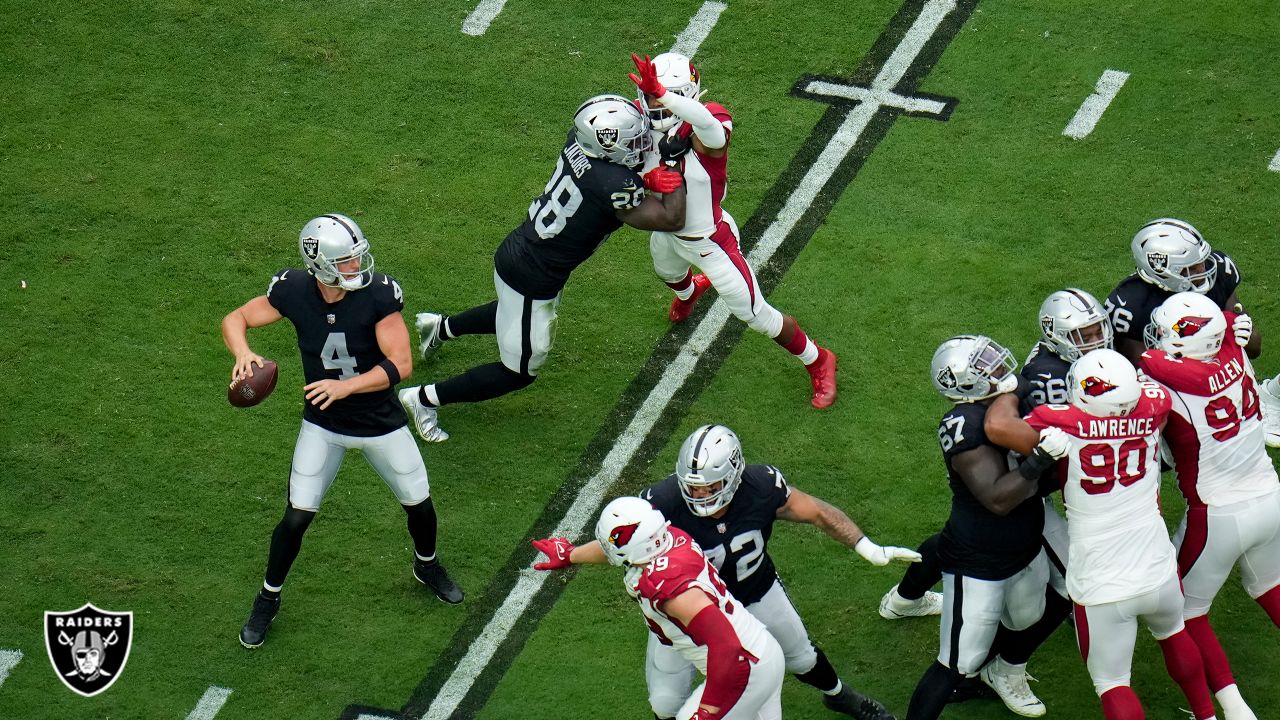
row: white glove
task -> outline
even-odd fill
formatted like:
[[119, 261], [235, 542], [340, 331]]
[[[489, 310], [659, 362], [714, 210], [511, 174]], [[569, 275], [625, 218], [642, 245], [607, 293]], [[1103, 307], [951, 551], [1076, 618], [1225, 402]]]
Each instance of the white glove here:
[[1070, 450], [1070, 436], [1061, 429], [1056, 427], [1048, 427], [1040, 431], [1040, 441], [1036, 447], [1056, 460], [1066, 456]]
[[1235, 319], [1232, 328], [1237, 345], [1242, 347], [1246, 345], [1252, 336], [1253, 328], [1253, 322], [1250, 316], [1246, 314], [1240, 314]]
[[890, 546], [879, 546], [864, 535], [856, 544], [854, 549], [859, 555], [872, 564], [878, 566], [884, 566], [894, 560], [902, 560], [908, 562], [920, 562], [922, 558], [918, 552], [905, 548]]

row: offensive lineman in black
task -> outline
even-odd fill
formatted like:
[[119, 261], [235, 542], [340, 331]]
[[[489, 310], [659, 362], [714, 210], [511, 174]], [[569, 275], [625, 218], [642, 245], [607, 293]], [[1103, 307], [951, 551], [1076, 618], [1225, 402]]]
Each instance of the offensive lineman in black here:
[[[421, 338], [420, 350], [424, 361], [445, 341], [464, 335], [488, 334], [497, 336], [501, 362], [483, 364], [442, 382], [402, 389], [398, 395], [424, 440], [441, 443], [449, 436], [438, 424], [437, 408], [446, 404], [483, 401], [513, 392], [533, 383], [551, 348], [559, 296], [572, 271], [590, 257], [609, 236], [624, 224], [643, 230], [676, 230], [684, 224], [685, 192], [680, 174], [662, 167], [651, 171], [642, 178], [636, 171], [652, 143], [648, 118], [631, 101], [616, 95], [600, 95], [587, 100], [575, 113], [574, 123], [543, 193], [531, 203], [526, 220], [506, 237], [495, 253], [496, 300], [452, 316], [430, 313], [418, 313], [416, 325]], [[646, 188], [664, 195], [646, 197]]]
[[263, 587], [255, 597], [251, 613], [240, 633], [240, 642], [249, 649], [260, 646], [279, 609], [282, 585], [308, 528], [348, 449], [358, 448], [403, 505], [415, 549], [414, 576], [446, 603], [461, 603], [463, 594], [436, 558], [437, 517], [430, 495], [427, 471], [394, 392], [395, 384], [413, 371], [408, 330], [401, 315], [404, 295], [395, 279], [373, 271], [374, 262], [366, 239], [355, 222], [343, 215], [329, 214], [310, 220], [300, 233], [299, 247], [306, 269], [283, 269], [273, 277], [265, 295], [256, 297], [227, 315], [221, 324], [224, 342], [235, 358], [232, 381], [262, 366], [263, 358], [249, 348], [247, 330], [286, 318], [295, 326], [306, 382], [303, 422], [294, 453], [285, 515], [273, 532]]
[[[1011, 471], [1007, 451], [989, 441], [982, 426], [991, 398], [1017, 388], [1016, 363], [1008, 351], [987, 337], [964, 335], [948, 339], [936, 350], [930, 368], [935, 389], [955, 404], [940, 421], [938, 435], [953, 496], [951, 513], [937, 543], [938, 560], [943, 573], [943, 606], [938, 657], [921, 677], [911, 698], [906, 720], [936, 720], [962, 680], [983, 668], [1000, 624], [1014, 631], [1025, 630], [1041, 619], [1045, 606], [1045, 586], [1049, 579], [1049, 563], [1040, 541], [1045, 512], [1038, 495], [1040, 475], [1069, 448], [1067, 439], [1046, 429], [1031, 456]], [[1013, 655], [1030, 656], [1017, 648], [1007, 648]]]
[[[894, 559], [915, 562], [920, 556], [909, 549], [875, 545], [841, 509], [788, 485], [780, 470], [768, 465], [745, 465], [739, 439], [728, 427], [710, 424], [696, 429], [682, 444], [675, 473], [640, 493], [676, 527], [690, 534], [716, 568], [732, 595], [765, 625], [784, 650], [787, 671], [824, 693], [823, 702], [828, 708], [862, 720], [891, 720], [893, 716], [879, 703], [843, 683], [822, 651], [813, 645], [799, 615], [784, 590], [767, 547], [776, 519], [814, 525], [873, 564], [885, 565]], [[646, 674], [651, 706], [657, 718], [674, 718], [694, 679], [695, 669], [670, 647], [662, 646], [652, 635], [646, 653]]]

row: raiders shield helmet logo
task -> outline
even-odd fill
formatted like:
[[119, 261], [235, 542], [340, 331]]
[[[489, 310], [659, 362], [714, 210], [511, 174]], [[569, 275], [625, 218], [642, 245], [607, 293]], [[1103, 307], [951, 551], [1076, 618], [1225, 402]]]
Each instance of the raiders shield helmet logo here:
[[610, 149], [614, 147], [618, 141], [619, 133], [618, 129], [614, 128], [601, 128], [596, 130], [597, 140], [601, 146], [606, 149]]
[[317, 256], [318, 248], [318, 240], [314, 238], [306, 238], [302, 240], [302, 248], [307, 257], [314, 260]]
[[955, 374], [949, 366], [945, 366], [937, 375], [937, 381], [942, 388], [949, 389], [954, 389], [957, 385], [957, 380]]
[[1040, 322], [1043, 334], [1047, 337], [1054, 335], [1055, 318], [1051, 315], [1046, 315], [1041, 317]]
[[64, 612], [45, 611], [44, 624], [46, 647], [52, 665], [59, 678], [69, 689], [85, 697], [92, 697], [105, 691], [118, 679], [128, 659], [132, 638], [132, 612], [113, 612], [100, 609], [87, 602], [80, 609]]
[[1168, 267], [1168, 256], [1164, 253], [1148, 253], [1147, 258], [1148, 262], [1152, 269], [1158, 272], [1162, 272]]

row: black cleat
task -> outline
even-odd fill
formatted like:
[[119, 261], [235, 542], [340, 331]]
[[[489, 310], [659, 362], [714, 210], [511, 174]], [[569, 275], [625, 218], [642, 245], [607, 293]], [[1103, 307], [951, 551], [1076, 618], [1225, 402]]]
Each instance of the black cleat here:
[[259, 593], [255, 597], [250, 615], [241, 630], [239, 636], [240, 643], [246, 648], [253, 649], [262, 645], [268, 630], [278, 613], [280, 605], [280, 598], [270, 599]]
[[442, 601], [451, 604], [460, 604], [464, 598], [464, 594], [460, 587], [449, 577], [445, 567], [435, 560], [429, 562], [415, 559], [413, 570], [414, 577], [433, 591], [436, 596]]
[[883, 706], [874, 699], [864, 696], [844, 684], [840, 692], [834, 696], [824, 694], [823, 703], [827, 708], [835, 712], [844, 714], [859, 720], [895, 720], [894, 716]]

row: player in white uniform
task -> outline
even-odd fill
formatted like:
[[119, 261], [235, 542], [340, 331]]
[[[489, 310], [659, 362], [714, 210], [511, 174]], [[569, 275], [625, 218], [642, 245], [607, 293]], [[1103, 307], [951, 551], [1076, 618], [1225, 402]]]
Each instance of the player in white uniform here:
[[1055, 426], [1067, 433], [1071, 446], [1059, 470], [1067, 512], [1070, 562], [1067, 567], [1067, 588], [1074, 602], [1078, 643], [1108, 720], [1143, 717], [1142, 705], [1130, 686], [1132, 660], [1138, 619], [1143, 620], [1159, 643], [1169, 675], [1179, 684], [1197, 720], [1216, 717], [1199, 652], [1182, 621], [1183, 602], [1174, 551], [1159, 509], [1159, 434], [1170, 412], [1170, 395], [1156, 383], [1140, 383], [1135, 369], [1119, 352], [1098, 348], [1076, 361], [1069, 372], [1070, 405], [1049, 404], [1036, 407], [1028, 418], [1027, 438]]
[[763, 624], [731, 595], [696, 543], [683, 531], [672, 528], [663, 515], [640, 497], [621, 497], [606, 505], [596, 526], [596, 540], [577, 548], [558, 537], [532, 541], [535, 548], [548, 555], [549, 561], [533, 566], [540, 571], [561, 568], [574, 564], [609, 564], [626, 566], [625, 587], [628, 595], [637, 601], [649, 629], [662, 644], [672, 646], [707, 679], [693, 691], [677, 715], [678, 720], [781, 720], [781, 689], [785, 663], [782, 650]]
[[[1252, 323], [1247, 316], [1221, 311], [1211, 299], [1196, 293], [1178, 293], [1167, 299], [1154, 311], [1146, 335], [1150, 350], [1143, 354], [1138, 367], [1152, 379], [1162, 384], [1173, 399], [1172, 413], [1163, 435], [1172, 454], [1180, 489], [1189, 504], [1176, 537], [1178, 561], [1186, 601], [1183, 614], [1188, 630], [1199, 647], [1210, 683], [1228, 720], [1257, 720], [1239, 693], [1228, 660], [1209, 624], [1207, 616], [1212, 602], [1234, 565], [1239, 564], [1244, 588], [1280, 626], [1280, 479], [1266, 451], [1257, 380], [1243, 347], [1248, 341]], [[1224, 342], [1229, 328], [1234, 330], [1232, 340]]]
[[[647, 155], [645, 170], [664, 162], [680, 169], [686, 189], [685, 224], [674, 232], [652, 232], [650, 248], [656, 274], [676, 293], [668, 316], [674, 323], [688, 319], [698, 299], [710, 287], [714, 287], [735, 316], [788, 350], [807, 367], [813, 388], [812, 405], [817, 408], [829, 407], [836, 399], [836, 355], [814, 343], [794, 320], [769, 304], [760, 293], [755, 273], [740, 251], [738, 226], [720, 205], [726, 192], [728, 151], [733, 128], [731, 115], [720, 103], [702, 103], [698, 71], [686, 56], [676, 53], [663, 53], [652, 60], [631, 56], [640, 74], [629, 76], [639, 89], [638, 103], [649, 115], [660, 151]], [[697, 266], [702, 272], [695, 275], [690, 266]]]

